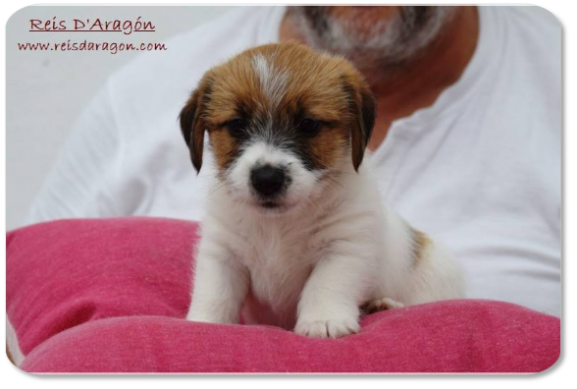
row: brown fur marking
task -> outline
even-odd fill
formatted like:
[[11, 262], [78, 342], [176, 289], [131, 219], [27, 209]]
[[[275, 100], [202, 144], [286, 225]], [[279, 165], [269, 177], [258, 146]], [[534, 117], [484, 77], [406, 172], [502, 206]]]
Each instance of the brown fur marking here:
[[423, 259], [423, 255], [428, 246], [432, 244], [432, 240], [424, 233], [420, 231], [413, 229], [414, 250], [414, 254], [415, 262], [417, 262]]
[[234, 160], [240, 146], [237, 140], [233, 137], [230, 134], [226, 128], [221, 127], [211, 132], [211, 141], [213, 148], [217, 165], [224, 169], [230, 165]]

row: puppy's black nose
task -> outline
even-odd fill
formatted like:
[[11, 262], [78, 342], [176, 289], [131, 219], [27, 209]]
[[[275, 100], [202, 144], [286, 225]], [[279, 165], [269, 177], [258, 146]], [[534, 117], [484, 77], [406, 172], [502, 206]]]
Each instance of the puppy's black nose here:
[[285, 173], [282, 168], [274, 167], [267, 165], [252, 169], [250, 178], [252, 185], [257, 192], [263, 196], [270, 197], [279, 193], [283, 188], [285, 181]]

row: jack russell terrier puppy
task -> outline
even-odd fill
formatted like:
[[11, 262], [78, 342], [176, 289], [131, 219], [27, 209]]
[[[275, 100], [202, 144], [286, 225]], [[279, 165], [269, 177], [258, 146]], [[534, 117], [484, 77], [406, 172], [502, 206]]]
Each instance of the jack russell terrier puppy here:
[[197, 251], [192, 302], [187, 320], [214, 323], [238, 323], [242, 314], [245, 322], [280, 326], [306, 336], [335, 338], [358, 332], [361, 309], [372, 311], [464, 296], [461, 275], [449, 256], [425, 234], [414, 229], [391, 210], [383, 207], [375, 180], [371, 174], [369, 158], [362, 159], [375, 121], [375, 100], [361, 74], [346, 60], [317, 52], [303, 45], [287, 43], [265, 45], [248, 50], [206, 73], [180, 114], [181, 128], [196, 171], [201, 170], [205, 132], [215, 158], [216, 172], [202, 225], [202, 237]]

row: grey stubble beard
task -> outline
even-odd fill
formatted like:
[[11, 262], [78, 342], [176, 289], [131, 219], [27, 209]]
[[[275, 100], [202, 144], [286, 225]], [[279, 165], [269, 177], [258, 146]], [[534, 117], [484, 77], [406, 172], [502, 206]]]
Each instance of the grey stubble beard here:
[[290, 7], [288, 15], [291, 19], [308, 45], [318, 50], [326, 51], [334, 55], [341, 55], [350, 61], [362, 72], [371, 77], [373, 82], [382, 77], [386, 77], [405, 67], [418, 58], [436, 39], [453, 16], [457, 7], [403, 6], [400, 11], [390, 19], [375, 22], [369, 29], [360, 24], [367, 21], [350, 18], [345, 20], [333, 17], [330, 13], [330, 7], [303, 7]]

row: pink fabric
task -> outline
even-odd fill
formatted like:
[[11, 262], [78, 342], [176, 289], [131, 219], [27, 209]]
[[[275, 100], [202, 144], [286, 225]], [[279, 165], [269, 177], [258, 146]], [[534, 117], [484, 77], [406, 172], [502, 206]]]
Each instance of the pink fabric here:
[[323, 340], [306, 338], [278, 328], [263, 326], [215, 325], [185, 321], [191, 283], [191, 256], [193, 245], [198, 238], [196, 224], [175, 220], [146, 218], [68, 220], [41, 224], [10, 232], [7, 237], [7, 314], [17, 334], [20, 347], [26, 357], [20, 368], [32, 372], [539, 372], [554, 364], [560, 353], [560, 319], [507, 303], [469, 300], [449, 301], [378, 313], [363, 318], [361, 334], [334, 340]]
[[39, 224], [14, 231], [7, 235], [7, 314], [17, 333], [21, 350], [26, 355], [41, 343], [56, 334], [86, 322], [108, 317], [147, 315], [183, 317], [190, 302], [190, 289], [192, 274], [192, 254], [197, 228], [196, 224], [168, 219], [124, 218], [108, 219], [68, 220]]

